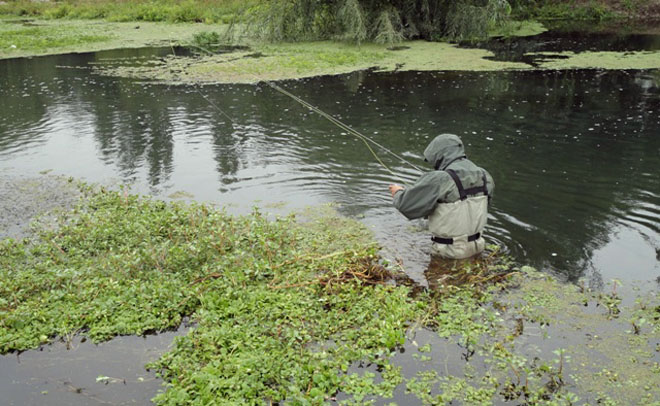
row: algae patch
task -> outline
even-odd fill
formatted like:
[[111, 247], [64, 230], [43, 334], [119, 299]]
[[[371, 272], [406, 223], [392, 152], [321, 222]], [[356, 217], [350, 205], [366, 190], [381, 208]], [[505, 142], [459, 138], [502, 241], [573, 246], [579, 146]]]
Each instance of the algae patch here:
[[69, 209], [78, 201], [80, 194], [76, 183], [71, 179], [50, 175], [31, 178], [0, 174], [0, 239], [7, 238], [21, 238], [30, 234], [29, 223], [38, 219], [46, 226], [52, 222], [56, 212]]
[[98, 66], [97, 72], [107, 75], [179, 83], [252, 83], [264, 80], [279, 80], [345, 73], [372, 68], [384, 71], [427, 70], [471, 70], [484, 71], [510, 69], [524, 69], [527, 65], [519, 63], [492, 61], [484, 58], [493, 55], [488, 51], [477, 49], [462, 49], [450, 44], [419, 41], [403, 42], [403, 46], [391, 49], [384, 45], [371, 44], [355, 45], [333, 42], [320, 42], [267, 45], [253, 45], [250, 50], [193, 57], [177, 57], [173, 55], [153, 66], [134, 67]]
[[660, 69], [660, 52], [656, 51], [616, 52], [600, 51], [602, 52], [582, 52], [578, 53], [567, 51], [565, 52], [546, 52], [527, 54], [525, 56], [540, 57], [539, 68], [544, 69]]
[[281, 80], [347, 73], [358, 70], [373, 69], [382, 71], [482, 71], [597, 68], [606, 69], [649, 69], [660, 68], [660, 52], [629, 52], [539, 53], [526, 55], [540, 60], [535, 67], [523, 62], [506, 62], [493, 60], [493, 54], [487, 50], [460, 48], [452, 44], [417, 41], [412, 41], [395, 48], [373, 44], [355, 45], [332, 42], [322, 42], [267, 45], [254, 45], [250, 48], [227, 52], [180, 57], [173, 54], [167, 57], [139, 66], [97, 64], [93, 67], [97, 74], [184, 84], [207, 83], [254, 83], [264, 80]]

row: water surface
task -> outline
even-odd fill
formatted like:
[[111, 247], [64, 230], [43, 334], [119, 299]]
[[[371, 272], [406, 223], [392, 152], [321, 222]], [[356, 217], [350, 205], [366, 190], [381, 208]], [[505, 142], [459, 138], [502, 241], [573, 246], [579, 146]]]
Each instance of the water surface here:
[[65, 405], [69, 406], [106, 405], [122, 406], [127, 405], [146, 405], [151, 403], [150, 399], [163, 389], [161, 380], [156, 378], [155, 372], [145, 370], [144, 365], [155, 360], [168, 350], [175, 336], [185, 334], [186, 328], [182, 326], [179, 330], [145, 337], [130, 336], [118, 337], [104, 343], [96, 345], [79, 337], [73, 337], [69, 343], [58, 342], [45, 346], [40, 349], [0, 356], [0, 390], [3, 406]]
[[[660, 236], [660, 70], [636, 71], [571, 70], [567, 71], [485, 72], [357, 72], [352, 74], [285, 82], [281, 85], [422, 167], [422, 150], [435, 135], [448, 131], [463, 136], [469, 157], [495, 177], [496, 189], [487, 231], [487, 241], [500, 244], [519, 260], [575, 280], [586, 276], [595, 286], [613, 278], [653, 281], [659, 276]], [[162, 197], [186, 195], [227, 206], [231, 212], [246, 213], [256, 204], [272, 211], [284, 212], [311, 205], [334, 203], [342, 213], [359, 218], [373, 228], [387, 258], [401, 258], [404, 270], [414, 279], [425, 284], [424, 271], [429, 261], [429, 237], [422, 221], [408, 222], [392, 208], [387, 186], [390, 182], [413, 183], [418, 173], [380, 150], [380, 158], [399, 175], [394, 177], [373, 158], [363, 143], [265, 85], [176, 86], [95, 75], [90, 67], [97, 63], [141, 63], [153, 56], [154, 50], [122, 50], [0, 61], [0, 171], [30, 176], [45, 170], [97, 182], [130, 182], [136, 191]]]

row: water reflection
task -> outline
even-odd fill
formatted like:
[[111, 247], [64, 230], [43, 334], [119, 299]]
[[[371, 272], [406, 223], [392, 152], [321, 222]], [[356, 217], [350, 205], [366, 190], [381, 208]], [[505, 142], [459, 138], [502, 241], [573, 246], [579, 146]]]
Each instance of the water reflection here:
[[[660, 74], [656, 71], [570, 71], [553, 72], [443, 73], [362, 73], [286, 82], [285, 87], [421, 166], [422, 149], [439, 132], [453, 132], [464, 137], [469, 157], [490, 171], [498, 183], [487, 234], [491, 242], [501, 243], [515, 255], [535, 265], [562, 273], [571, 281], [585, 275], [596, 279], [630, 276], [654, 279], [660, 272], [656, 253], [660, 246], [660, 180], [656, 174], [660, 158]], [[185, 87], [96, 76], [88, 69], [89, 63], [137, 57], [128, 50], [99, 53], [0, 61], [0, 167], [31, 174], [45, 169], [102, 182], [112, 177], [134, 184], [137, 191], [164, 196], [183, 189], [197, 198], [229, 205], [234, 212], [247, 212], [254, 203], [265, 205], [286, 202], [288, 209], [336, 201], [344, 213], [360, 216], [385, 246], [385, 256], [400, 259], [408, 274], [422, 282], [428, 261], [429, 241], [422, 222], [408, 223], [391, 207], [386, 185], [392, 181], [413, 182], [419, 174], [384, 153], [381, 158], [401, 176], [396, 180], [374, 160], [361, 142], [266, 86], [236, 85]], [[222, 112], [210, 105], [203, 96], [216, 103]]]
[[[620, 26], [621, 22], [605, 22], [605, 26], [596, 24], [586, 28], [583, 22], [569, 21], [545, 22], [550, 30], [536, 36], [518, 37], [506, 37], [490, 39], [483, 41], [460, 43], [462, 47], [488, 49], [494, 53], [493, 60], [522, 62], [534, 65], [545, 59], [565, 57], [543, 55], [539, 53], [557, 53], [567, 51], [578, 53], [587, 51], [596, 52], [600, 51], [615, 52], [656, 51], [660, 50], [660, 33], [657, 22], [650, 21], [646, 24], [631, 25], [628, 21], [625, 26]], [[592, 29], [590, 33], [585, 32], [585, 29]]]

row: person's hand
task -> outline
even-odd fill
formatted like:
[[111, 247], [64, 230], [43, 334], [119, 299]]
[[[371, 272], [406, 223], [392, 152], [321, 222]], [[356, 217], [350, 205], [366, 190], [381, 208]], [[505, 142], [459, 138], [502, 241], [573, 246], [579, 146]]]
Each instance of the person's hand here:
[[392, 196], [393, 197], [399, 190], [403, 190], [404, 189], [402, 186], [395, 184], [390, 184], [389, 186], [389, 190]]

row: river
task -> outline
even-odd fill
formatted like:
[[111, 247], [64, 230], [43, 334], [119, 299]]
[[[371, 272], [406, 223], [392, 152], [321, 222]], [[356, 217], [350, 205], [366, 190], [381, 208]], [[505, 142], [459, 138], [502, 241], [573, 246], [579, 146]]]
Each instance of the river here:
[[[482, 72], [362, 72], [284, 82], [280, 85], [422, 167], [422, 150], [435, 135], [449, 131], [463, 137], [469, 157], [491, 173], [497, 183], [485, 237], [519, 260], [576, 283], [581, 277], [597, 288], [611, 279], [656, 283], [660, 270], [660, 70], [593, 70]], [[255, 206], [274, 213], [285, 213], [312, 205], [331, 204], [342, 213], [359, 219], [373, 229], [387, 259], [399, 259], [410, 277], [426, 285], [424, 273], [429, 261], [430, 242], [423, 221], [409, 222], [393, 209], [386, 185], [393, 182], [412, 184], [419, 174], [383, 151], [375, 150], [397, 178], [378, 163], [362, 142], [265, 85], [227, 85], [179, 86], [98, 75], [92, 68], [98, 64], [136, 64], [167, 54], [169, 50], [143, 49], [0, 60], [0, 177], [37, 177], [46, 172], [107, 184], [130, 183], [133, 191], [167, 199], [194, 199], [220, 205], [237, 214], [249, 212]], [[172, 334], [148, 342], [121, 338], [98, 348], [76, 340], [80, 355], [69, 364], [78, 375], [67, 372], [64, 343], [45, 348], [46, 353], [27, 352], [21, 365], [13, 354], [1, 358], [4, 380], [15, 404], [36, 403], [50, 391], [64, 402], [146, 402], [160, 386], [151, 374], [142, 376], [141, 365], [166, 349]], [[524, 58], [519, 49], [554, 44], [550, 33], [535, 40], [489, 44], [499, 58]], [[107, 365], [117, 352], [149, 347], [116, 370]], [[122, 376], [123, 383], [108, 375], [108, 382], [95, 382], [102, 374]], [[619, 37], [607, 42], [599, 38], [595, 49], [611, 46]], [[103, 389], [103, 383], [126, 388], [119, 392]], [[644, 37], [642, 49], [658, 49]]]
[[[351, 74], [282, 82], [282, 86], [419, 165], [424, 165], [421, 153], [433, 136], [447, 131], [463, 137], [469, 157], [494, 175], [496, 187], [486, 235], [489, 242], [499, 244], [517, 259], [575, 281], [584, 277], [596, 286], [611, 279], [652, 281], [659, 276], [660, 236], [660, 138], [660, 71], [644, 70], [567, 70], [507, 72], [356, 72]], [[36, 176], [45, 170], [94, 182], [131, 184], [134, 191], [164, 198], [182, 196], [224, 205], [230, 212], [245, 213], [257, 205], [278, 213], [331, 202], [344, 214], [359, 218], [373, 229], [388, 259], [400, 258], [407, 273], [422, 285], [429, 258], [429, 239], [422, 221], [409, 222], [392, 208], [386, 185], [392, 182], [412, 184], [418, 173], [381, 150], [378, 156], [399, 175], [394, 177], [377, 162], [362, 142], [265, 85], [178, 86], [97, 75], [89, 68], [97, 63], [134, 63], [152, 57], [159, 50], [145, 49], [0, 60], [0, 172]]]

